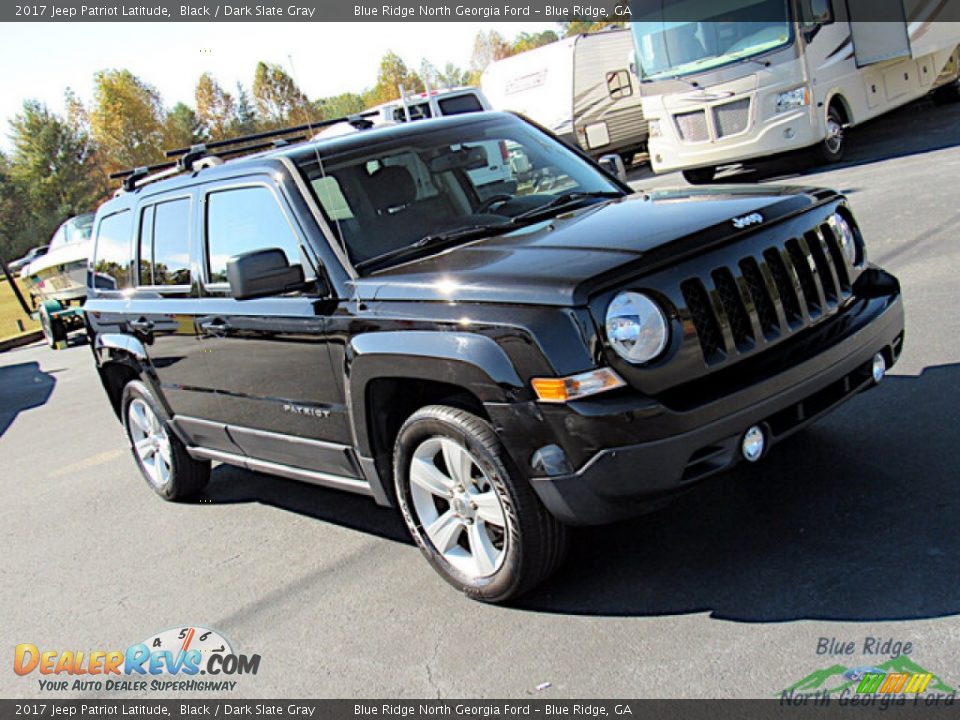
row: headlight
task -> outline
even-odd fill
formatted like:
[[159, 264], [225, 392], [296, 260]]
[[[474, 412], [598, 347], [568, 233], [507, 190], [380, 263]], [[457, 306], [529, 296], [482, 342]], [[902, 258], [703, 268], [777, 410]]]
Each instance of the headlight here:
[[793, 109], [806, 106], [810, 104], [810, 91], [805, 85], [782, 93], [777, 96], [776, 107], [776, 113], [784, 112]]
[[832, 217], [832, 223], [839, 237], [840, 243], [844, 253], [851, 265], [858, 265], [860, 262], [860, 255], [855, 234], [850, 224], [844, 216], [839, 213], [835, 213]]
[[637, 364], [649, 362], [661, 354], [666, 347], [669, 333], [666, 316], [654, 301], [645, 295], [633, 292], [620, 292], [609, 304], [606, 315], [605, 327], [608, 340], [618, 355], [629, 362]]
[[661, 121], [656, 119], [649, 119], [648, 122], [648, 138], [652, 139], [662, 137], [662, 132]]

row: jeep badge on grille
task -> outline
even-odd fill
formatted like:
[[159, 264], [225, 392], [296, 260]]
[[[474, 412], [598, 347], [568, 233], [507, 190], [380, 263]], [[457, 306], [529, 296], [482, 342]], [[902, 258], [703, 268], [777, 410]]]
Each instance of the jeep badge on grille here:
[[750, 214], [732, 219], [732, 223], [736, 229], [742, 229], [751, 225], [763, 223], [764, 217], [759, 213], [752, 213]]

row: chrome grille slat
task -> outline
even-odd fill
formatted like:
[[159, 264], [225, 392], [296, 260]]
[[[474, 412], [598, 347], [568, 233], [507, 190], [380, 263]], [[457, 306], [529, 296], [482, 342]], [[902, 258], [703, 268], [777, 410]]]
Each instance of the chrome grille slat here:
[[770, 293], [757, 260], [751, 256], [740, 261], [739, 265], [747, 290], [752, 302], [760, 330], [766, 339], [771, 339], [779, 335], [781, 331], [781, 322], [778, 316], [775, 303]]
[[851, 285], [846, 260], [838, 239], [832, 228], [828, 224], [819, 225], [819, 231], [824, 241], [832, 260], [841, 294], [845, 297], [850, 295], [851, 291]]
[[725, 357], [723, 337], [718, 320], [714, 314], [705, 285], [698, 279], [692, 278], [681, 283], [681, 290], [705, 360], [709, 365], [720, 361]]
[[738, 351], [743, 352], [752, 348], [754, 344], [754, 336], [751, 321], [739, 292], [736, 281], [731, 271], [727, 268], [719, 268], [711, 273], [716, 293], [715, 309], [726, 317], [730, 330], [732, 340]]
[[822, 311], [822, 299], [810, 265], [811, 260], [808, 251], [802, 250], [796, 238], [792, 238], [786, 242], [787, 256], [805, 301], [808, 315], [811, 320], [818, 318]]
[[828, 308], [835, 306], [839, 300], [836, 277], [819, 233], [816, 229], [805, 233], [804, 239], [817, 268], [817, 273], [825, 302]]

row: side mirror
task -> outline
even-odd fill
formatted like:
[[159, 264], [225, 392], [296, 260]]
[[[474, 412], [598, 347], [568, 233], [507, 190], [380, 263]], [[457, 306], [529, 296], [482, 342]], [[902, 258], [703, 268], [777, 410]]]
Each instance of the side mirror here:
[[624, 183], [628, 182], [625, 164], [619, 154], [606, 154], [599, 158], [598, 163], [604, 171]]
[[810, 7], [812, 16], [811, 20], [818, 25], [823, 25], [831, 23], [833, 19], [832, 14], [832, 8], [829, 0], [810, 0]]
[[227, 274], [232, 296], [238, 300], [243, 300], [278, 295], [299, 289], [304, 285], [304, 274], [300, 264], [290, 265], [284, 252], [278, 248], [247, 252], [232, 258], [227, 263]]

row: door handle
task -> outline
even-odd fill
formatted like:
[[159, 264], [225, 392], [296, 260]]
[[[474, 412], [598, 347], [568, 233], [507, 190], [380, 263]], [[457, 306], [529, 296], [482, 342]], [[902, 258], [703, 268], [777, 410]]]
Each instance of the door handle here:
[[154, 328], [154, 323], [146, 318], [142, 318], [130, 322], [130, 326], [134, 329], [132, 330], [143, 333], [150, 333]]
[[200, 322], [199, 327], [203, 334], [210, 336], [220, 337], [225, 336], [230, 329], [230, 324], [222, 318], [214, 318], [216, 319]]

